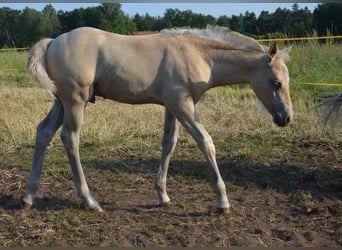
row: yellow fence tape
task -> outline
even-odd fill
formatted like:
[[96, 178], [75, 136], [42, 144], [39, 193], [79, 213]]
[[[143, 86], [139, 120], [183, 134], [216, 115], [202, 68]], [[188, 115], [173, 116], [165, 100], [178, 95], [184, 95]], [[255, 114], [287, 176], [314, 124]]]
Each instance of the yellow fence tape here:
[[0, 68], [0, 71], [25, 71], [25, 69], [23, 68]]
[[290, 83], [293, 84], [306, 85], [317, 86], [321, 86], [336, 87], [342, 87], [342, 82], [341, 84], [337, 83]]
[[0, 52], [3, 51], [26, 51], [31, 49], [28, 47], [25, 48], [2, 48], [1, 47]]
[[257, 41], [261, 42], [278, 41], [292, 41], [309, 40], [315, 40], [332, 39], [342, 39], [342, 35], [338, 35], [336, 36], [328, 36], [310, 37], [306, 37], [288, 38], [277, 38], [261, 39], [257, 39]]

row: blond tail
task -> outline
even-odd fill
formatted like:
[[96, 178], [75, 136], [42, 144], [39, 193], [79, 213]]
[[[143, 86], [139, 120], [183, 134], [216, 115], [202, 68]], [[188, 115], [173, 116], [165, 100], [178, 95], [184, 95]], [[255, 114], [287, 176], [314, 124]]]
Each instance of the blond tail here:
[[35, 80], [41, 87], [45, 88], [53, 93], [55, 93], [55, 86], [54, 82], [50, 79], [47, 72], [46, 61], [46, 56], [49, 46], [53, 39], [47, 38], [45, 38], [36, 43], [32, 48], [30, 52], [26, 67], [27, 72], [32, 76], [33, 80]]
[[323, 99], [321, 103], [317, 107], [321, 109], [322, 120], [325, 127], [328, 123], [334, 127], [338, 126], [338, 127], [342, 125], [342, 91], [340, 94], [335, 97]]

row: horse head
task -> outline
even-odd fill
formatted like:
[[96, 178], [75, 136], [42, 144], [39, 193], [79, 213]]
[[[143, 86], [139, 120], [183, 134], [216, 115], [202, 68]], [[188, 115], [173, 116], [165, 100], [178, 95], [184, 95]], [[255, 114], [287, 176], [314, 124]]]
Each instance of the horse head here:
[[284, 61], [289, 57], [290, 48], [282, 50], [278, 50], [276, 43], [273, 43], [270, 47], [267, 53], [260, 58], [259, 64], [250, 82], [251, 86], [258, 98], [273, 117], [273, 122], [279, 126], [283, 127], [289, 124], [293, 118], [293, 111], [289, 88], [289, 73]]

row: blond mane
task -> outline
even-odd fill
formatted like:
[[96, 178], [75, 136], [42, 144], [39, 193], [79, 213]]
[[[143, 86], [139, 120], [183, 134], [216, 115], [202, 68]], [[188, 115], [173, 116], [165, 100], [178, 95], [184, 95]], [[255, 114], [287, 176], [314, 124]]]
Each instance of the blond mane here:
[[176, 35], [184, 35], [184, 36], [188, 35], [204, 37], [211, 39], [222, 41], [229, 43], [231, 47], [235, 47], [239, 49], [243, 48], [247, 50], [262, 52], [266, 52], [268, 47], [265, 47], [252, 38], [241, 34], [237, 32], [233, 31], [226, 27], [208, 25], [206, 29], [190, 28], [181, 28], [165, 29], [160, 32], [161, 34]]

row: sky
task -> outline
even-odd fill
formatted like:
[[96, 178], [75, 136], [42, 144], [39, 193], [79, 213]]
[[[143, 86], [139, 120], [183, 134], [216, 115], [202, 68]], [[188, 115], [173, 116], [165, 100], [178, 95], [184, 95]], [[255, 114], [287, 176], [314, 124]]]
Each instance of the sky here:
[[[199, 13], [216, 17], [224, 15], [229, 16], [243, 14], [247, 11], [252, 12], [259, 16], [260, 12], [264, 10], [273, 13], [278, 7], [282, 8], [291, 9], [293, 4], [294, 3], [122, 3], [121, 8], [124, 13], [132, 17], [137, 13], [144, 16], [147, 13], [152, 16], [163, 16], [166, 9], [171, 8], [175, 9], [176, 8], [182, 11], [187, 10], [191, 10], [195, 13]], [[70, 11], [77, 8], [85, 8], [99, 5], [99, 3], [51, 3], [56, 10]], [[0, 2], [0, 7], [9, 7], [13, 9], [24, 9], [26, 6], [40, 11], [45, 7], [46, 3], [4, 3]], [[300, 9], [301, 8], [307, 7], [312, 11], [317, 7], [318, 3], [298, 3]]]

